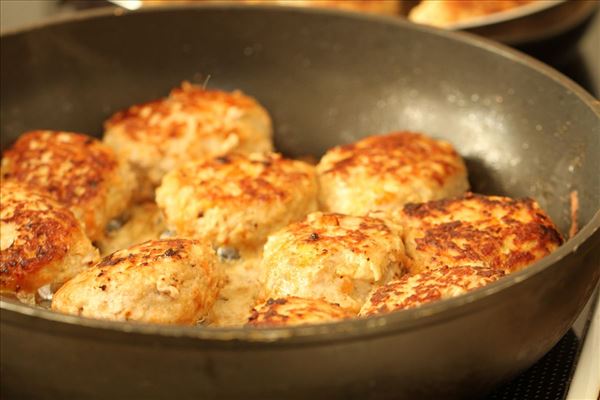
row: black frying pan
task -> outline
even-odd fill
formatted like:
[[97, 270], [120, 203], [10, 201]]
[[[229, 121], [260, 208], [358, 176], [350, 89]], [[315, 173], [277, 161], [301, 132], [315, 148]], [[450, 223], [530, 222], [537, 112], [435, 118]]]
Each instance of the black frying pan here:
[[192, 8], [153, 9], [135, 13], [101, 11], [4, 35], [1, 41], [1, 127], [3, 148], [25, 130], [38, 128], [61, 129], [100, 134], [102, 121], [120, 107], [162, 96], [183, 79], [201, 82], [210, 74], [209, 87], [229, 89], [240, 88], [258, 98], [271, 111], [275, 122], [277, 148], [290, 155], [320, 154], [329, 147], [373, 133], [399, 129], [419, 130], [451, 141], [467, 159], [474, 189], [483, 192], [536, 197], [565, 233], [570, 225], [569, 192], [579, 191], [581, 231], [557, 251], [532, 266], [468, 295], [389, 315], [324, 325], [274, 329], [219, 329], [161, 326], [93, 320], [53, 313], [2, 299], [1, 330], [2, 391], [7, 396], [26, 395], [38, 398], [294, 398], [447, 398], [480, 396], [539, 360], [567, 331], [600, 278], [600, 122], [598, 105], [588, 94], [556, 72], [516, 52], [464, 35], [452, 34], [387, 18], [353, 15], [340, 12], [263, 7], [205, 6]]

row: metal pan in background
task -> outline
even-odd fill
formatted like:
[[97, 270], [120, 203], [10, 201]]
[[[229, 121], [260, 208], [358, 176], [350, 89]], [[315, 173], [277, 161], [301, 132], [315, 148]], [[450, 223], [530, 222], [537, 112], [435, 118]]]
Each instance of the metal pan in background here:
[[526, 269], [466, 295], [414, 309], [371, 318], [314, 326], [271, 329], [178, 327], [102, 321], [63, 315], [2, 299], [0, 338], [3, 392], [6, 397], [63, 398], [329, 398], [470, 398], [481, 396], [534, 363], [566, 333], [600, 279], [600, 109], [591, 96], [567, 79], [536, 61], [511, 50], [474, 37], [406, 23], [397, 19], [328, 11], [228, 5], [152, 9], [129, 13], [118, 10], [100, 10], [2, 35], [0, 50], [0, 125], [4, 147], [26, 130], [37, 128], [60, 129], [100, 134], [102, 121], [119, 108], [161, 96], [183, 79], [201, 81], [210, 73], [212, 86], [227, 89], [239, 88], [256, 97], [273, 113], [277, 148], [290, 155], [320, 154], [335, 144], [353, 141], [369, 133], [403, 129], [422, 131], [453, 142], [466, 159], [475, 191], [536, 197], [565, 233], [570, 223], [569, 193], [579, 191], [581, 231], [554, 253]]
[[542, 0], [504, 11], [495, 13], [446, 26], [449, 30], [462, 30], [481, 35], [507, 44], [514, 45], [524, 44], [548, 39], [565, 32], [580, 24], [597, 10], [599, 4], [594, 1], [550, 0]]
[[[445, 29], [456, 31], [464, 31], [472, 33], [513, 46], [524, 46], [545, 43], [585, 24], [597, 10], [600, 3], [593, 0], [538, 0], [531, 3], [512, 8], [507, 10], [469, 19], [444, 26]], [[136, 10], [146, 6], [143, 0], [107, 0], [110, 2], [129, 10]], [[406, 16], [411, 9], [418, 4], [420, 0], [399, 0], [401, 13]], [[211, 0], [211, 1], [224, 4], [234, 4], [240, 0]], [[188, 3], [194, 3], [194, 0], [187, 0]], [[195, 0], [196, 3], [203, 0]]]
[[573, 57], [578, 42], [587, 29], [598, 9], [600, 3], [596, 1], [580, 0], [543, 0], [502, 12], [452, 25], [446, 28], [453, 30], [460, 30], [472, 33], [510, 45], [553, 65], [563, 65]]

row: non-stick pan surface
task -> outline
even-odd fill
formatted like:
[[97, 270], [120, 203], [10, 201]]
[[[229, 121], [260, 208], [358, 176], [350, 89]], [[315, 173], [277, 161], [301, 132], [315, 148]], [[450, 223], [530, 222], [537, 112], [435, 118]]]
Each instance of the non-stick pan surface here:
[[534, 363], [565, 333], [599, 281], [600, 128], [598, 107], [589, 95], [559, 74], [515, 52], [463, 35], [456, 35], [387, 18], [359, 16], [338, 12], [262, 7], [208, 6], [191, 8], [154, 9], [133, 13], [100, 12], [3, 35], [1, 50], [1, 128], [3, 149], [25, 130], [39, 128], [60, 129], [100, 134], [102, 121], [117, 109], [161, 96], [184, 79], [223, 89], [239, 88], [257, 97], [274, 115], [277, 148], [289, 155], [321, 154], [326, 148], [370, 134], [398, 129], [417, 130], [452, 141], [467, 160], [475, 191], [536, 197], [565, 233], [570, 225], [569, 196], [576, 189], [580, 200], [579, 221], [582, 231], [557, 251], [529, 268], [469, 295], [390, 315], [323, 326], [259, 330], [170, 327], [90, 320], [57, 314], [2, 300], [1, 354], [3, 394], [69, 398], [347, 398], [459, 398], [479, 396]]

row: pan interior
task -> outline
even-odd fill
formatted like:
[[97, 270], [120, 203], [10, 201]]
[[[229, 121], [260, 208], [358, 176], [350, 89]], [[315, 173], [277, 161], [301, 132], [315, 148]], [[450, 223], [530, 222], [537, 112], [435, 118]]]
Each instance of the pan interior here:
[[60, 129], [101, 135], [103, 121], [118, 109], [166, 95], [170, 88], [185, 80], [225, 90], [240, 89], [257, 98], [270, 111], [274, 119], [276, 147], [285, 154], [295, 156], [311, 154], [318, 156], [334, 145], [351, 142], [369, 134], [400, 130], [419, 131], [451, 141], [466, 159], [474, 192], [534, 197], [546, 209], [564, 234], [571, 224], [569, 198], [571, 191], [578, 191], [580, 207], [579, 226], [590, 222], [600, 203], [600, 125], [594, 109], [585, 105], [579, 93], [529, 66], [528, 62], [453, 38], [439, 31], [382, 18], [353, 16], [343, 13], [285, 9], [273, 7], [199, 7], [156, 9], [118, 16], [104, 15], [3, 35], [1, 51], [1, 149], [5, 149], [20, 133], [32, 129]]

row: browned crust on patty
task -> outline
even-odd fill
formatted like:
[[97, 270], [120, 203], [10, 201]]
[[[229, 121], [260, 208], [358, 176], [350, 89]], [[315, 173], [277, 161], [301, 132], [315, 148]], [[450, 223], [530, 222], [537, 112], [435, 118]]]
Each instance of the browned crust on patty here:
[[[192, 182], [200, 190], [205, 201], [220, 202], [233, 202], [241, 204], [260, 202], [284, 201], [292, 195], [292, 191], [296, 184], [312, 178], [311, 168], [298, 168], [305, 163], [283, 158], [280, 154], [274, 153], [244, 155], [234, 154], [213, 158], [192, 164], [188, 164], [188, 168], [183, 168], [177, 171], [182, 182]], [[223, 179], [218, 181], [209, 177], [205, 180], [199, 171], [213, 171]], [[235, 183], [239, 191], [232, 192], [227, 186], [227, 182]]]
[[388, 134], [371, 136], [352, 144], [336, 147], [329, 152], [337, 155], [331, 162], [323, 166], [321, 173], [347, 176], [351, 176], [354, 169], [360, 168], [370, 175], [375, 176], [389, 175], [399, 182], [413, 180], [417, 177], [431, 178], [441, 186], [447, 180], [448, 176], [456, 174], [465, 168], [455, 162], [460, 156], [449, 143], [435, 140], [418, 133], [410, 132], [394, 132]]
[[194, 240], [186, 239], [175, 239], [152, 240], [138, 244], [126, 249], [120, 250], [105, 257], [99, 262], [95, 266], [99, 268], [107, 268], [114, 265], [126, 263], [132, 266], [146, 266], [158, 261], [162, 258], [168, 258], [174, 260], [178, 260], [182, 259], [181, 252], [187, 252], [192, 245], [199, 242]]
[[329, 322], [352, 317], [356, 314], [341, 307], [337, 304], [318, 299], [308, 299], [292, 296], [282, 298], [270, 299], [254, 308], [248, 320], [248, 325], [253, 326], [282, 326]]
[[[249, 109], [257, 106], [256, 102], [239, 91], [227, 92], [216, 90], [207, 90], [201, 87], [184, 82], [180, 87], [172, 89], [167, 99], [160, 99], [132, 106], [115, 114], [105, 122], [105, 129], [108, 130], [119, 124], [125, 133], [133, 140], [153, 141], [160, 145], [164, 139], [177, 138], [183, 135], [188, 128], [186, 122], [173, 120], [166, 126], [162, 121], [175, 112], [182, 113], [197, 114], [214, 112], [214, 103], [219, 103], [231, 107], [235, 107], [239, 109]], [[211, 130], [211, 134], [221, 133], [225, 136], [232, 133], [231, 128], [223, 127]]]
[[408, 228], [406, 232], [416, 245], [415, 249], [407, 246], [409, 258], [415, 258], [413, 250], [422, 254], [429, 259], [429, 265], [418, 265], [417, 270], [437, 267], [443, 265], [482, 265], [510, 272], [520, 269], [547, 255], [563, 243], [563, 239], [550, 219], [532, 198], [514, 199], [495, 196], [487, 196], [470, 193], [461, 197], [405, 206], [402, 213], [403, 222]]
[[179, 235], [205, 238], [216, 246], [227, 245], [250, 248], [262, 245], [270, 233], [278, 229], [316, 209], [317, 184], [314, 167], [300, 161], [285, 159], [277, 153], [252, 153], [248, 155], [234, 154], [189, 162], [166, 174], [156, 192], [157, 204], [164, 213], [167, 226], [171, 229], [177, 231]]
[[329, 251], [340, 247], [357, 254], [369, 251], [373, 245], [372, 233], [375, 232], [379, 235], [383, 236], [395, 234], [387, 225], [383, 220], [366, 216], [360, 217], [354, 217], [355, 221], [360, 221], [352, 230], [345, 226], [340, 228], [340, 220], [348, 220], [353, 218], [342, 214], [334, 213], [322, 213], [319, 218], [307, 219], [288, 225], [285, 230], [292, 233], [295, 237], [290, 244], [318, 246], [323, 252], [324, 258]]
[[[109, 218], [114, 216], [104, 215], [103, 211], [112, 186], [116, 184], [122, 185], [118, 162], [112, 150], [101, 142], [87, 135], [60, 131], [40, 131], [28, 132], [20, 136], [12, 148], [5, 152], [2, 162], [2, 179], [21, 182], [47, 192], [60, 203], [66, 205], [84, 224], [88, 235], [94, 240], [101, 237], [104, 228], [102, 224], [108, 222], [99, 220], [99, 216]], [[123, 202], [127, 203], [130, 196], [130, 192], [124, 193]]]
[[490, 268], [465, 266], [452, 268], [445, 266], [441, 268], [413, 275], [406, 275], [398, 280], [391, 282], [376, 289], [371, 293], [370, 297], [361, 311], [360, 316], [368, 316], [416, 307], [431, 302], [458, 295], [483, 286], [495, 281], [504, 276], [504, 272]]
[[168, 97], [142, 104], [132, 106], [125, 110], [118, 112], [105, 122], [104, 142], [113, 148], [119, 159], [131, 166], [142, 189], [135, 194], [137, 199], [152, 199], [155, 189], [165, 174], [189, 161], [237, 152], [245, 154], [272, 150], [272, 123], [267, 111], [254, 99], [239, 91], [229, 92], [205, 89], [183, 81], [182, 86], [172, 90]]
[[[112, 172], [117, 166], [117, 161], [111, 150], [99, 141], [87, 135], [65, 132], [41, 131], [32, 131], [22, 134], [13, 147], [5, 152], [3, 163], [3, 179], [12, 179], [42, 188], [52, 194], [59, 202], [69, 205], [81, 204], [96, 196], [106, 189], [102, 184], [107, 174]], [[65, 134], [69, 136], [69, 142], [62, 139]]]
[[302, 162], [283, 158], [279, 153], [255, 153], [249, 155], [233, 154], [191, 162], [174, 171], [169, 175], [179, 181], [182, 188], [186, 186], [194, 187], [195, 192], [194, 196], [208, 207], [212, 204], [226, 205], [230, 207], [235, 205], [243, 207], [260, 203], [284, 202], [293, 196], [296, 189], [306, 185], [306, 182], [314, 179], [314, 172], [310, 166]]
[[[65, 257], [76, 240], [87, 240], [78, 221], [71, 212], [48, 195], [12, 182], [3, 182], [0, 191], [0, 220], [3, 230], [3, 235], [8, 235], [4, 229], [10, 228], [15, 233], [16, 239], [0, 250], [0, 289], [10, 291], [21, 291], [30, 292], [45, 284], [44, 277], [37, 277], [37, 271], [61, 262]], [[8, 238], [4, 236], [3, 241]]]

